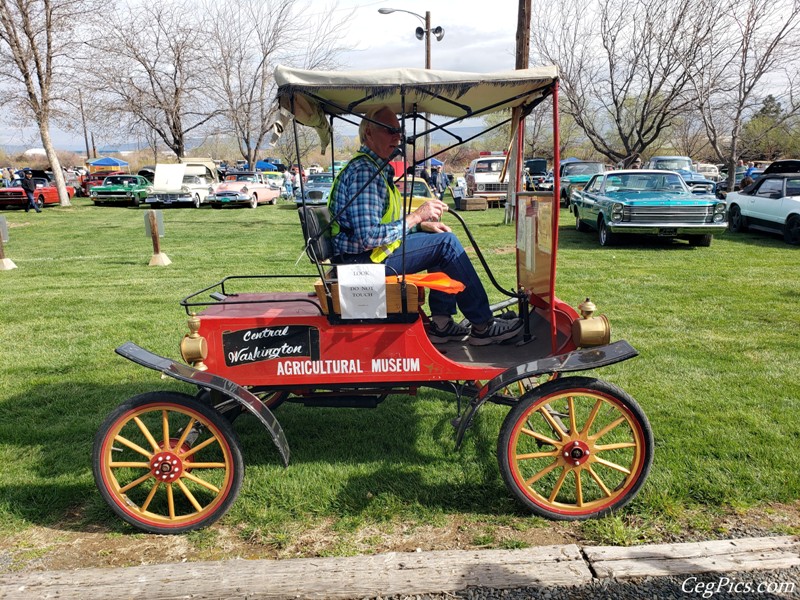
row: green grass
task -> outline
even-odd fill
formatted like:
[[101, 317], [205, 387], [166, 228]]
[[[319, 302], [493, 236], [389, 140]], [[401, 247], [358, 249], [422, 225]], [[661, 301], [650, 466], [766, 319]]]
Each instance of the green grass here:
[[[179, 299], [230, 274], [311, 273], [304, 256], [298, 220], [292, 205], [228, 210], [165, 209], [166, 234], [161, 247], [173, 262], [168, 268], [147, 267], [153, 249], [144, 232], [144, 209], [97, 207], [78, 199], [72, 208], [48, 208], [40, 215], [6, 210], [11, 239], [4, 249], [19, 268], [0, 275], [0, 530], [20, 532], [34, 525], [133, 532], [114, 517], [95, 489], [91, 473], [91, 441], [105, 415], [121, 401], [146, 390], [194, 390], [116, 356], [112, 349], [129, 339], [159, 354], [178, 358], [178, 343], [187, 330]], [[624, 514], [580, 526], [586, 537], [624, 544], [653, 540], [686, 527], [713, 536], [713, 514], [775, 502], [794, 503], [800, 496], [800, 402], [798, 325], [800, 250], [769, 234], [725, 235], [707, 249], [643, 238], [615, 248], [600, 248], [594, 235], [577, 233], [568, 214], [561, 221], [557, 295], [574, 306], [588, 295], [612, 323], [614, 339], [626, 338], [640, 353], [640, 357], [589, 374], [616, 383], [637, 399], [652, 423], [656, 442], [655, 462], [648, 482]], [[497, 538], [491, 531], [499, 523], [521, 532], [541, 528], [543, 522], [526, 514], [503, 487], [496, 461], [496, 440], [506, 407], [484, 406], [459, 453], [453, 450], [454, 398], [425, 389], [416, 397], [393, 396], [374, 410], [310, 409], [288, 404], [276, 411], [292, 450], [292, 465], [284, 470], [268, 435], [249, 417], [234, 424], [242, 442], [247, 472], [239, 499], [222, 522], [244, 538], [277, 548], [288, 546], [306, 530], [326, 524], [340, 539], [324, 552], [343, 555], [358, 552], [357, 532], [372, 527], [376, 547], [383, 533], [462, 520], [474, 524], [474, 544], [523, 548], [525, 540]], [[502, 211], [464, 213], [500, 282], [514, 285], [513, 228], [502, 225]], [[199, 533], [189, 539], [202, 548], [215, 544], [216, 535]], [[298, 282], [272, 281], [275, 290]]]

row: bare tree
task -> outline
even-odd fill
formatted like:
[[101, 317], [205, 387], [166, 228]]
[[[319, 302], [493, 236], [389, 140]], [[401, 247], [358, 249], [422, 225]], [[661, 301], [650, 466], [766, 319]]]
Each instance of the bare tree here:
[[706, 0], [601, 0], [588, 4], [583, 0], [567, 0], [557, 3], [540, 1], [535, 11], [542, 15], [532, 32], [532, 47], [538, 63], [549, 62], [559, 65], [564, 102], [563, 111], [573, 118], [597, 151], [615, 163], [642, 153], [660, 137], [691, 102], [683, 93], [689, 81], [685, 68], [711, 33], [712, 21], [705, 7]]
[[13, 68], [3, 70], [7, 85], [2, 103], [8, 115], [18, 115], [25, 120], [32, 119], [37, 125], [41, 141], [53, 173], [61, 206], [71, 206], [59, 158], [53, 145], [50, 129], [52, 119], [58, 114], [60, 95], [64, 89], [69, 62], [68, 47], [73, 40], [75, 26], [80, 23], [84, 10], [92, 10], [90, 3], [85, 0], [0, 0], [0, 62]]
[[102, 27], [96, 33], [91, 44], [91, 68], [85, 69], [94, 89], [100, 90], [96, 99], [104, 104], [108, 115], [117, 123], [126, 123], [131, 129], [150, 128], [177, 157], [185, 157], [188, 136], [193, 135], [202, 136], [204, 127], [222, 112], [208, 99], [209, 79], [204, 69], [207, 37], [202, 20], [206, 15], [193, 0], [177, 0], [173, 2], [149, 2], [119, 5], [107, 13]]
[[776, 87], [784, 91], [776, 97], [784, 101], [784, 113], [774, 123], [777, 128], [800, 112], [796, 86], [800, 73], [796, 58], [798, 50], [797, 35], [800, 28], [800, 2], [796, 0], [721, 0], [716, 12], [718, 29], [717, 34], [703, 46], [693, 62], [687, 63], [698, 109], [701, 116], [712, 148], [719, 159], [728, 164], [728, 189], [733, 189], [736, 162], [740, 153], [739, 145], [743, 126], [747, 118], [753, 114], [766, 96]]
[[688, 111], [675, 119], [669, 134], [672, 148], [679, 154], [683, 156], [696, 157], [705, 156], [711, 154], [708, 138], [702, 121], [696, 112]]
[[[211, 76], [207, 91], [224, 113], [224, 120], [230, 127], [237, 140], [241, 155], [251, 164], [255, 164], [258, 152], [269, 138], [275, 112], [273, 70], [278, 63], [313, 69], [333, 69], [339, 51], [338, 40], [347, 37], [342, 35], [343, 19], [331, 18], [336, 6], [327, 7], [319, 4], [311, 6], [297, 0], [229, 0], [225, 4], [208, 1], [205, 9], [212, 17], [207, 39], [207, 71]], [[283, 137], [294, 138], [290, 127]]]

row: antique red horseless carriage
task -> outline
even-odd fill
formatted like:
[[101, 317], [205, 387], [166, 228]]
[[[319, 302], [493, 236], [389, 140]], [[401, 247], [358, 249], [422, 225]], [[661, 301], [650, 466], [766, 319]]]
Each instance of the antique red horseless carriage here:
[[[433, 346], [426, 335], [425, 288], [458, 285], [440, 274], [416, 275], [392, 274], [373, 291], [386, 299], [376, 314], [354, 314], [340, 294], [351, 288], [331, 264], [327, 207], [299, 207], [306, 251], [316, 268], [315, 275], [231, 276], [183, 299], [191, 330], [180, 344], [185, 365], [127, 343], [115, 350], [127, 359], [197, 387], [194, 396], [165, 390], [129, 398], [109, 415], [94, 438], [93, 465], [96, 483], [105, 500], [122, 519], [147, 532], [178, 533], [203, 527], [222, 517], [239, 493], [244, 467], [232, 420], [244, 411], [254, 416], [267, 430], [287, 467], [290, 459], [289, 444], [273, 412], [283, 401], [315, 406], [374, 406], [391, 394], [414, 394], [423, 387], [449, 391], [456, 397], [458, 414], [453, 421], [457, 446], [483, 403], [492, 402], [510, 406], [497, 442], [499, 467], [508, 489], [533, 513], [553, 519], [583, 519], [616, 511], [633, 498], [647, 477], [653, 456], [652, 432], [644, 413], [631, 397], [609, 382], [572, 374], [629, 359], [638, 354], [626, 341], [610, 342], [610, 328], [605, 317], [593, 317], [589, 299], [577, 311], [557, 298], [554, 291], [559, 217], [558, 179], [551, 195], [517, 192], [521, 144], [511, 144], [509, 201], [515, 201], [517, 281], [512, 291], [497, 283], [464, 221], [452, 210], [450, 215], [460, 221], [493, 285], [509, 299], [493, 307], [496, 313], [516, 312], [525, 322], [519, 338], [498, 346], [469, 346], [465, 341]], [[335, 119], [356, 123], [369, 109], [388, 104], [401, 117], [402, 148], [414, 150], [419, 139], [435, 130], [451, 135], [454, 146], [472, 140], [459, 138], [454, 126], [465, 120], [504, 110], [514, 131], [531, 109], [544, 100], [552, 101], [555, 164], [558, 160], [558, 73], [551, 67], [487, 74], [405, 69], [364, 72], [315, 72], [277, 68], [278, 100], [283, 113], [318, 131], [324, 146], [331, 142]], [[296, 291], [247, 293], [236, 290], [277, 276], [296, 285]], [[437, 122], [424, 118], [426, 112], [437, 116]]]

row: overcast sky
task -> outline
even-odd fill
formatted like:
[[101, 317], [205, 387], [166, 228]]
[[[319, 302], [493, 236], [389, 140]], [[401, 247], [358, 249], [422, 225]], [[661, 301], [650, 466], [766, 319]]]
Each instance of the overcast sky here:
[[[396, 8], [416, 13], [424, 18], [426, 10], [431, 13], [431, 28], [442, 27], [446, 32], [442, 40], [431, 39], [431, 68], [457, 71], [486, 72], [512, 70], [515, 64], [515, 39], [518, 2], [514, 0], [411, 0], [340, 0], [336, 16], [346, 16], [352, 11], [348, 45], [358, 48], [341, 56], [342, 69], [370, 69], [400, 67], [425, 67], [425, 42], [414, 37], [416, 27], [424, 25], [423, 21], [410, 14], [401, 12], [385, 15], [378, 13], [378, 8]], [[0, 146], [25, 144], [31, 147], [41, 147], [36, 128], [16, 128], [12, 126], [0, 129]], [[55, 144], [60, 148], [82, 149], [84, 145], [81, 135], [62, 132], [54, 127], [52, 133]], [[315, 3], [311, 2], [311, 10], [315, 10]], [[106, 145], [98, 139], [98, 145]]]

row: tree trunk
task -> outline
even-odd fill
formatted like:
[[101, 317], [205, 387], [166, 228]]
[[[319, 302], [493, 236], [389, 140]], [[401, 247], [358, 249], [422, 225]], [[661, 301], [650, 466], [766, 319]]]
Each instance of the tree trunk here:
[[64, 175], [55, 149], [53, 145], [49, 129], [49, 122], [45, 121], [40, 124], [40, 137], [49, 162], [51, 167], [59, 198], [59, 205], [63, 207], [67, 207], [71, 206], [70, 198], [66, 188]]

